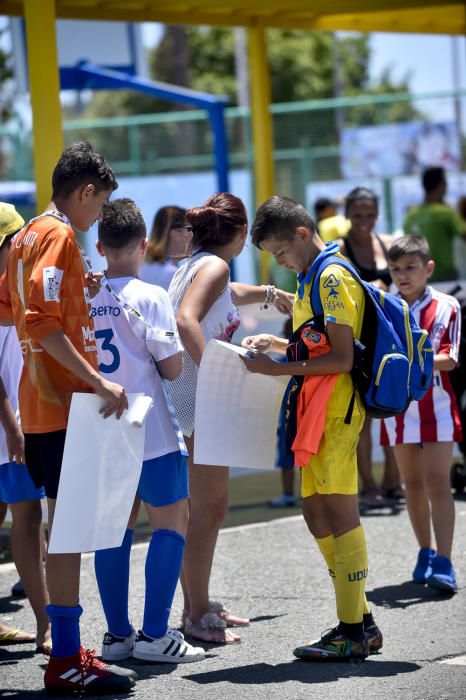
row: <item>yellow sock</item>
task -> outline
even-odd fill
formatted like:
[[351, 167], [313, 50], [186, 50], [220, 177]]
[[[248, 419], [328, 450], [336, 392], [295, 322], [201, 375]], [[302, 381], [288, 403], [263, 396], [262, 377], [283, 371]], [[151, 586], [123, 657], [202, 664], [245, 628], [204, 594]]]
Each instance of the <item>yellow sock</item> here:
[[362, 622], [363, 616], [365, 595], [364, 591], [368, 570], [367, 550], [363, 528], [359, 526], [341, 536], [334, 538], [335, 564], [335, 588], [338, 617], [340, 621], [351, 624]]
[[[333, 535], [322, 538], [314, 538], [327, 565], [329, 574], [333, 584], [335, 587], [335, 543]], [[365, 594], [364, 593], [363, 610], [363, 614], [369, 614], [370, 610]]]
[[335, 582], [335, 565], [334, 544], [334, 540], [333, 535], [328, 535], [327, 537], [321, 538], [314, 538], [324, 559], [327, 565], [329, 574], [334, 585]]

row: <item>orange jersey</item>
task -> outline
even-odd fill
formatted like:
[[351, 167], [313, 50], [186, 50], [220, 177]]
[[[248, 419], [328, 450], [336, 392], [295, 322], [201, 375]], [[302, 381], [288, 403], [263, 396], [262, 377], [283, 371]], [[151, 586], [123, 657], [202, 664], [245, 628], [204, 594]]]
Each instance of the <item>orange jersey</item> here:
[[92, 392], [91, 388], [60, 364], [41, 347], [40, 340], [61, 329], [79, 353], [97, 370], [98, 365], [93, 323], [89, 315], [89, 296], [80, 253], [72, 227], [51, 215], [32, 220], [12, 241], [7, 269], [0, 281], [0, 319], [12, 320], [16, 328], [23, 355], [24, 363], [19, 390], [19, 403], [23, 432], [28, 433], [46, 433], [66, 428], [72, 392]]

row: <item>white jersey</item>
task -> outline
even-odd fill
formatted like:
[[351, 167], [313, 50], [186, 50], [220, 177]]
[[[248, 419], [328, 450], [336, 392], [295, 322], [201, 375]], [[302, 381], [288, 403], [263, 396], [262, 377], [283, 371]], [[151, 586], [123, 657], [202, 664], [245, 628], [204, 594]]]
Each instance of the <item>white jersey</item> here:
[[[442, 442], [459, 441], [461, 437], [461, 426], [458, 409], [448, 371], [434, 370], [432, 384], [422, 401], [412, 401], [404, 414], [383, 420], [381, 428], [381, 441], [383, 445], [410, 444], [419, 444], [425, 442]], [[461, 332], [461, 318], [459, 302], [453, 297], [428, 286], [423, 296], [412, 305], [411, 310], [418, 325], [428, 331], [433, 348], [434, 354], [444, 354], [458, 362], [459, 347]]]
[[[15, 327], [0, 327], [0, 376], [2, 380], [8, 397], [19, 423], [18, 394], [18, 388], [23, 365], [22, 355]], [[9, 463], [5, 432], [0, 423], [0, 465]]]
[[[175, 380], [167, 382], [168, 389], [172, 397], [181, 429], [184, 435], [190, 437], [194, 429], [195, 400], [197, 384], [198, 366], [185, 349], [182, 373]], [[226, 287], [214, 302], [200, 323], [204, 338], [206, 342], [213, 338], [226, 342], [231, 342], [233, 334], [240, 325], [240, 318], [239, 311], [234, 302], [229, 280]], [[214, 259], [219, 259], [211, 253], [200, 252], [195, 254], [179, 267], [174, 276], [169, 288], [169, 295], [176, 314], [190, 284], [201, 267]]]
[[92, 312], [98, 349], [99, 371], [106, 379], [121, 384], [127, 393], [136, 392], [143, 392], [153, 398], [154, 405], [146, 419], [145, 448], [144, 459], [149, 460], [179, 450], [178, 442], [169, 413], [161, 384], [161, 378], [154, 365], [152, 358], [157, 362], [180, 352], [183, 348], [178, 335], [173, 311], [167, 292], [159, 287], [145, 283], [133, 277], [121, 277], [108, 280], [114, 292], [125, 302], [137, 310], [152, 327], [176, 333], [169, 343], [155, 339], [155, 332], [151, 337], [151, 329], [144, 323], [123, 309], [108, 291], [103, 287], [92, 301]]

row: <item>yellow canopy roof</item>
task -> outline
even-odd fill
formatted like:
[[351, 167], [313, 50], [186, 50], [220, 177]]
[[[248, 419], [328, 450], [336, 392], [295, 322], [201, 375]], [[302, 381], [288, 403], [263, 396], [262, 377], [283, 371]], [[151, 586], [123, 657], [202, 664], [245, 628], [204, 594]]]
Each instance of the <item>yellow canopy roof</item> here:
[[[335, 31], [340, 30], [428, 33], [439, 34], [466, 34], [466, 4], [462, 2], [451, 2], [439, 0], [151, 0], [56, 0], [56, 17], [72, 19], [115, 20], [139, 22], [159, 22], [169, 24], [194, 24], [260, 27], [280, 27]], [[2, 0], [0, 14], [23, 15], [23, 0]]]

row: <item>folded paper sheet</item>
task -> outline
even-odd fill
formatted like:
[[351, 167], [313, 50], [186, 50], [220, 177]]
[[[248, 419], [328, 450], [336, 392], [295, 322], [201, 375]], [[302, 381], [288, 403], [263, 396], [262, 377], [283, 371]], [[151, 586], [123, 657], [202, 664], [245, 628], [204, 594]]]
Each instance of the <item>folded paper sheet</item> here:
[[104, 401], [94, 394], [74, 393], [72, 400], [53, 526], [49, 548], [49, 553], [67, 553], [93, 551], [120, 546], [124, 536], [140, 476], [144, 452], [145, 418], [152, 404], [151, 398], [139, 393], [128, 394], [129, 408], [118, 421], [114, 415], [105, 419], [98, 413]]
[[196, 399], [194, 461], [199, 464], [257, 469], [274, 469], [276, 456], [276, 432], [281, 402], [290, 377], [274, 377], [249, 373], [239, 356], [247, 353], [245, 349], [213, 339], [209, 341], [203, 354], [199, 372]]

